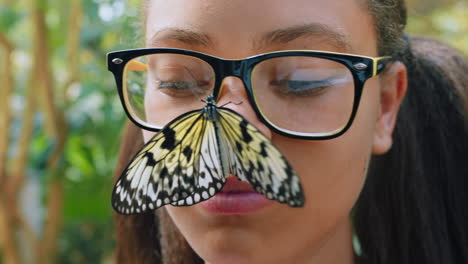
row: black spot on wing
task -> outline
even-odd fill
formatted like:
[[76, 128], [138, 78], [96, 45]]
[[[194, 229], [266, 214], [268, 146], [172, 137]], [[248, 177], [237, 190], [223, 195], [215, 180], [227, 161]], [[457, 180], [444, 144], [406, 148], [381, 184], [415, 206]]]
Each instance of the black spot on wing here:
[[260, 152], [259, 154], [264, 157], [267, 157], [268, 155], [268, 154], [266, 150], [267, 147], [265, 142], [261, 142], [260, 145]]
[[202, 172], [199, 173], [199, 178], [201, 179], [205, 179], [206, 177], [206, 173], [202, 171]]
[[257, 170], [261, 172], [262, 172], [266, 171], [262, 163], [263, 162], [258, 161], [257, 164]]
[[186, 146], [183, 150], [183, 152], [182, 152], [185, 157], [186, 157], [187, 161], [189, 161], [192, 155], [192, 151], [193, 152], [191, 148], [188, 146]]
[[152, 152], [148, 152], [144, 155], [148, 157], [147, 161], [146, 166], [149, 166], [154, 167], [155, 166], [157, 162], [155, 161], [154, 156]]
[[243, 118], [240, 124], [241, 131], [242, 135], [242, 138], [245, 143], [250, 143], [253, 139], [251, 135], [249, 133], [247, 129], [247, 127], [249, 124], [247, 120]]
[[169, 172], [168, 174], [168, 170], [165, 166], [160, 172], [160, 175], [158, 175], [162, 178], [166, 177], [167, 175], [168, 177]]
[[163, 143], [161, 144], [161, 148], [170, 150], [174, 149], [175, 145], [175, 131], [172, 129], [171, 129], [168, 128], [161, 131], [164, 135], [163, 139], [164, 139]]
[[236, 141], [236, 147], [238, 152], [242, 152], [243, 148], [242, 144], [240, 142]]

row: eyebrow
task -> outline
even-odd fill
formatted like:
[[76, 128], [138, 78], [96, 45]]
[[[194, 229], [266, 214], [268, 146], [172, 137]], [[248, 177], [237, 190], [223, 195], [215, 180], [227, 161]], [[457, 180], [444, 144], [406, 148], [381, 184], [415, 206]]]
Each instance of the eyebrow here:
[[262, 36], [256, 43], [256, 45], [259, 49], [263, 47], [267, 47], [273, 44], [285, 44], [294, 40], [301, 38], [307, 38], [320, 39], [340, 50], [351, 51], [352, 47], [349, 40], [344, 34], [325, 24], [319, 23], [313, 23], [309, 24], [298, 25], [282, 29], [275, 30], [267, 33]]
[[[266, 33], [254, 41], [254, 47], [259, 50], [264, 49], [272, 45], [279, 44], [287, 44], [287, 43], [300, 38], [308, 38], [319, 39], [326, 42], [336, 48], [340, 50], [348, 51], [352, 50], [351, 45], [347, 37], [342, 33], [334, 29], [327, 25], [320, 23], [307, 24], [297, 25], [281, 29], [277, 29]], [[172, 40], [178, 41], [182, 43], [195, 46], [212, 47], [214, 42], [207, 34], [182, 28], [168, 27], [155, 32], [148, 42], [149, 45], [156, 45], [165, 41]]]
[[175, 40], [186, 44], [193, 45], [203, 46], [207, 47], [212, 45], [212, 41], [210, 37], [206, 34], [193, 31], [188, 29], [178, 28], [164, 28], [152, 34], [154, 35], [149, 39], [149, 45], [154, 45], [161, 42], [169, 40]]

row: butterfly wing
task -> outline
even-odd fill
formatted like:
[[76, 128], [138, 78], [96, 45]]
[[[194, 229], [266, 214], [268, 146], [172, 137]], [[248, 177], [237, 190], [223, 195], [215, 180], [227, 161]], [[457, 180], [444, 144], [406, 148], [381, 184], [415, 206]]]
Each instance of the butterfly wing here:
[[117, 181], [112, 194], [112, 204], [115, 210], [122, 214], [133, 214], [152, 210], [190, 196], [198, 184], [198, 173], [200, 166], [200, 157], [198, 153], [202, 145], [202, 141], [208, 121], [204, 117], [204, 110], [195, 110], [184, 114], [175, 119], [167, 125], [146, 144], [134, 157]]
[[218, 122], [215, 120], [207, 121], [201, 144], [199, 155], [200, 155], [199, 161], [198, 182], [194, 192], [189, 196], [176, 202], [173, 202], [172, 205], [181, 206], [189, 206], [209, 199], [221, 190], [225, 183], [230, 170], [229, 167], [229, 162], [225, 160], [227, 152], [224, 149], [224, 145], [217, 131], [215, 122]]
[[265, 137], [259, 130], [240, 115], [228, 108], [218, 107], [219, 115], [220, 138], [225, 136], [228, 153], [232, 153], [231, 164], [231, 171], [241, 180], [246, 181], [253, 185], [254, 189], [269, 199], [275, 200], [283, 203], [287, 203], [293, 207], [301, 207], [304, 203], [304, 197], [299, 178], [287, 160], [268, 138]]

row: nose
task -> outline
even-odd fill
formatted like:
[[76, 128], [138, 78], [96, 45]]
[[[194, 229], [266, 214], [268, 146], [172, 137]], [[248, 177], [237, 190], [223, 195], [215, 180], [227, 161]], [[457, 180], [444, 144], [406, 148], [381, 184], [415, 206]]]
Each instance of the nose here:
[[233, 110], [241, 115], [249, 121], [253, 125], [263, 133], [267, 138], [272, 139], [272, 133], [270, 129], [259, 119], [254, 109], [249, 100], [246, 88], [243, 83], [241, 79], [231, 76], [225, 78], [222, 82], [220, 89], [220, 93], [218, 97], [217, 105], [219, 106], [224, 105], [224, 107]]

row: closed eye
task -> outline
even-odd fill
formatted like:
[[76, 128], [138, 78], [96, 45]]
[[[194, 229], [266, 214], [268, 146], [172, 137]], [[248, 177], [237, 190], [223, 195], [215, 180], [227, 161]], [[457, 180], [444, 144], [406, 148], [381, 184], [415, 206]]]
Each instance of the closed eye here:
[[209, 82], [202, 82], [180, 81], [160, 81], [157, 85], [157, 89], [164, 93], [174, 97], [179, 97], [194, 96], [199, 97], [206, 94], [209, 91], [211, 86]]
[[299, 96], [308, 96], [317, 95], [324, 91], [328, 87], [333, 83], [329, 80], [322, 80], [314, 81], [316, 80], [311, 81], [307, 80], [279, 80], [271, 82], [271, 85], [276, 87], [276, 91], [284, 95]]

